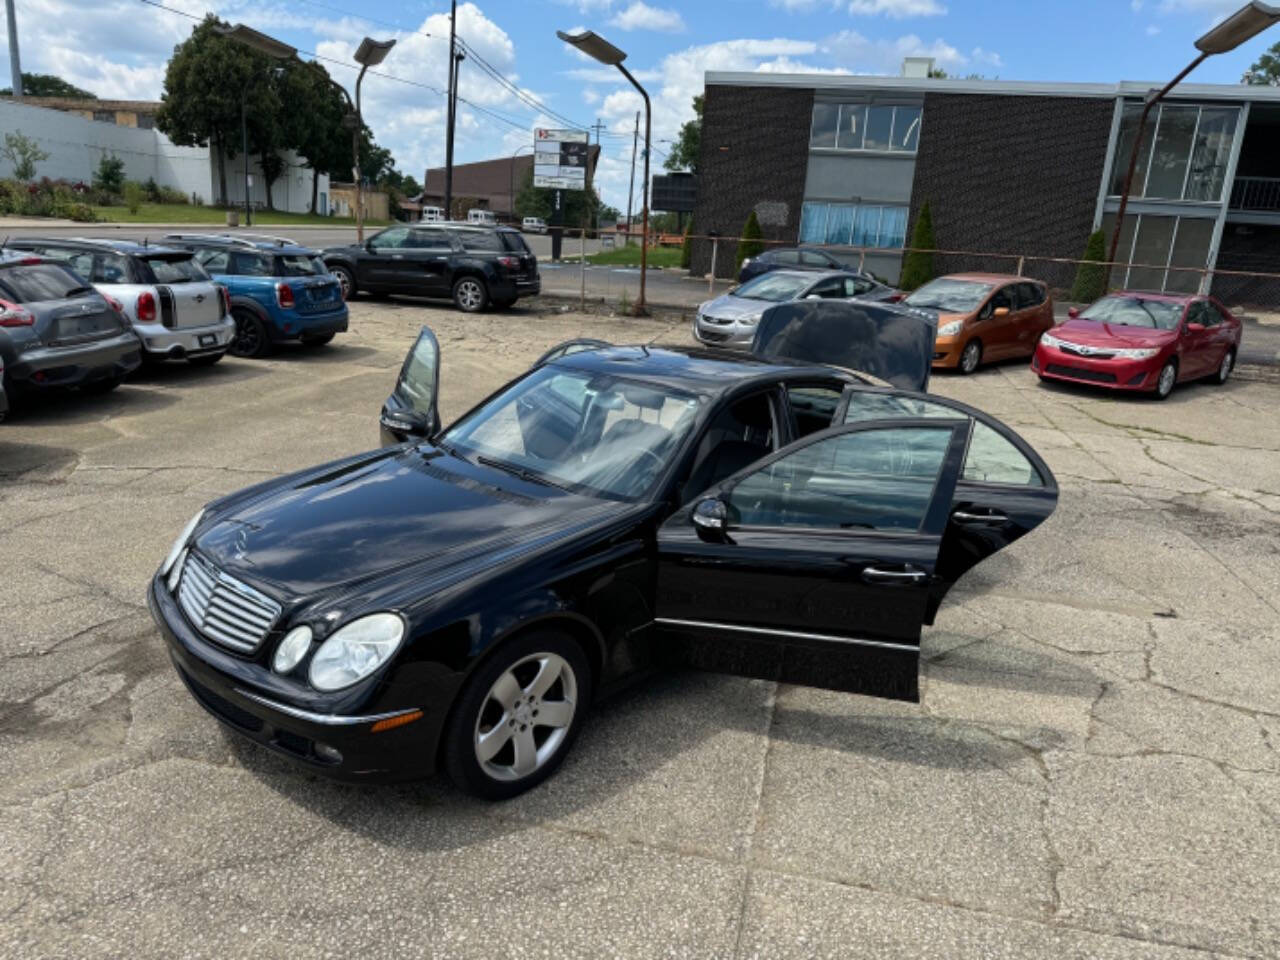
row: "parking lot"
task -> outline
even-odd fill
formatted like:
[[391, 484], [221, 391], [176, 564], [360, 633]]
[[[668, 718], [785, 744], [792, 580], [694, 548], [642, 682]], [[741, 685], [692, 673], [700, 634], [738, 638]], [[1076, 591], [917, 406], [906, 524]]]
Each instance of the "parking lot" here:
[[1237, 377], [1224, 386], [1182, 385], [1166, 403], [1040, 385], [1022, 362], [934, 380], [931, 390], [973, 403], [1015, 427], [1051, 464], [1063, 489], [1056, 513], [1043, 527], [967, 575], [925, 634], [921, 704], [903, 704], [711, 674], [663, 674], [597, 707], [567, 763], [552, 780], [513, 801], [489, 805], [460, 795], [442, 777], [398, 788], [332, 785], [222, 731], [180, 685], [145, 607], [145, 585], [182, 525], [206, 500], [260, 480], [377, 445], [377, 414], [420, 324], [430, 323], [442, 344], [442, 413], [447, 421], [523, 370], [548, 346], [573, 336], [689, 343], [688, 322], [589, 316], [542, 307], [472, 316], [406, 301], [353, 303], [350, 331], [325, 348], [284, 347], [270, 359], [148, 369], [107, 397], [63, 396], [0, 426], [0, 955], [19, 957], [603, 957], [1276, 957], [1280, 945], [1280, 384]]

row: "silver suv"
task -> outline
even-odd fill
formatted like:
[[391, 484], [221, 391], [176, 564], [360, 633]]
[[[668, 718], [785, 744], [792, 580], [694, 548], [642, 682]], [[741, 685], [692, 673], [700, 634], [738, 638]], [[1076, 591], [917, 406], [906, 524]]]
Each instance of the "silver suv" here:
[[124, 240], [106, 239], [24, 237], [8, 241], [8, 248], [36, 252], [50, 259], [60, 260], [116, 303], [142, 341], [145, 357], [150, 360], [185, 359], [194, 364], [209, 365], [223, 358], [236, 332], [225, 287], [213, 282], [189, 250]]

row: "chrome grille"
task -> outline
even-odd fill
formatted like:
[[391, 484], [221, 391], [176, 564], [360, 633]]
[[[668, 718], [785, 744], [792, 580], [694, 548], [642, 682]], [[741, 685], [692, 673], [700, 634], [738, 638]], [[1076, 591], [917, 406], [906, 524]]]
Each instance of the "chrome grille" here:
[[281, 606], [266, 596], [223, 572], [193, 551], [186, 556], [177, 591], [178, 602], [191, 622], [209, 639], [239, 652], [252, 653], [259, 647], [281, 613]]

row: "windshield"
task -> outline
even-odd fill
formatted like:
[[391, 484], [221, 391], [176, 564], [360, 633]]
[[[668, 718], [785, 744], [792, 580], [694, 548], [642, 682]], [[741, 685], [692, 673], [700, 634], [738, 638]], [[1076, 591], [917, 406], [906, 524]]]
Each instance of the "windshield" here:
[[328, 269], [318, 257], [300, 254], [280, 255], [277, 260], [279, 275], [287, 277], [299, 277], [328, 274]]
[[968, 313], [976, 309], [982, 302], [992, 289], [992, 285], [987, 283], [940, 278], [929, 282], [906, 298], [904, 303], [910, 306], [937, 309], [945, 312]]
[[795, 299], [803, 290], [813, 282], [811, 277], [799, 277], [776, 273], [766, 273], [743, 284], [731, 292], [731, 296], [774, 302], [782, 302]]
[[551, 366], [538, 368], [451, 428], [442, 437], [443, 444], [466, 458], [491, 460], [495, 466], [527, 472], [533, 479], [612, 499], [633, 500], [643, 496], [666, 469], [692, 427], [703, 398], [669, 388]]
[[208, 273], [189, 255], [181, 258], [143, 257], [153, 272], [157, 283], [170, 284], [205, 281], [209, 279]]
[[61, 299], [71, 296], [81, 296], [94, 291], [70, 271], [56, 264], [35, 265], [11, 267], [0, 271], [0, 283], [13, 301], [19, 303], [29, 303]]
[[1098, 301], [1080, 314], [1082, 318], [1102, 323], [1171, 330], [1177, 327], [1184, 308], [1182, 303], [1162, 300], [1146, 299], [1139, 296], [1108, 296]]

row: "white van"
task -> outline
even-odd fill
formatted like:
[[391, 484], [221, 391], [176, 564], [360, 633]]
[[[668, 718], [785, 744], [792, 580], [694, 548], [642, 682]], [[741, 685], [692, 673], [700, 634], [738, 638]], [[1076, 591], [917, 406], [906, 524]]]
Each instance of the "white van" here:
[[445, 217], [443, 208], [432, 206], [423, 206], [421, 214], [421, 222], [443, 222]]
[[481, 209], [473, 208], [468, 211], [467, 218], [467, 222], [471, 224], [490, 225], [497, 225], [497, 218], [493, 211]]
[[522, 221], [522, 232], [529, 233], [545, 234], [547, 231], [547, 225], [543, 219], [535, 217], [525, 217]]

